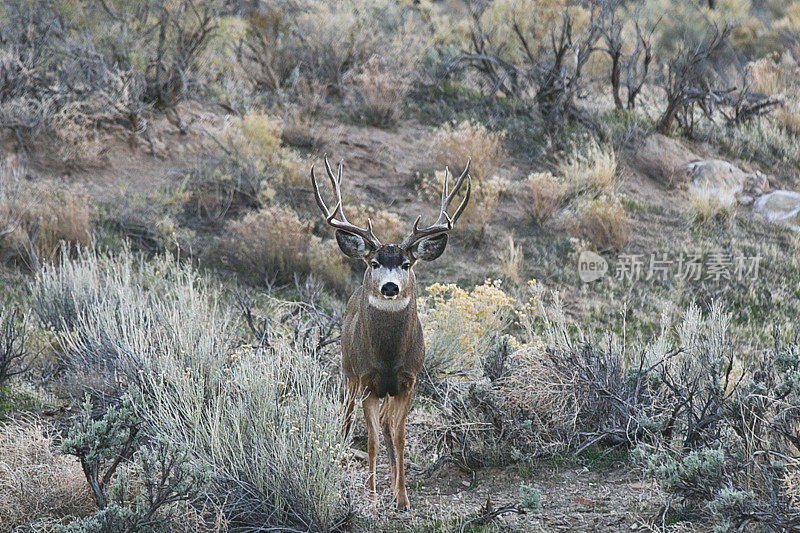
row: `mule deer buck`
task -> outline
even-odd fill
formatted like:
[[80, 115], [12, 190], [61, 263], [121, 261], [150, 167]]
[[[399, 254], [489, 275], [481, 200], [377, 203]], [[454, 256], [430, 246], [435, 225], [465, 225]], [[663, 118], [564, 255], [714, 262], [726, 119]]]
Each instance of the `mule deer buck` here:
[[[342, 334], [342, 369], [347, 382], [344, 431], [349, 432], [356, 400], [361, 397], [368, 436], [367, 447], [369, 475], [367, 485], [373, 503], [377, 502], [376, 487], [376, 464], [379, 447], [378, 434], [382, 430], [390, 461], [392, 488], [398, 511], [409, 511], [404, 466], [405, 426], [410, 402], [417, 376], [422, 369], [425, 353], [422, 328], [417, 314], [415, 277], [413, 268], [417, 260], [430, 261], [437, 259], [444, 251], [448, 241], [448, 234], [466, 206], [470, 196], [471, 180], [468, 175], [469, 161], [452, 188], [448, 190], [448, 169], [445, 173], [438, 219], [432, 226], [419, 228], [421, 216], [416, 219], [411, 233], [399, 244], [382, 244], [373, 232], [370, 219], [364, 229], [351, 224], [344, 215], [341, 192], [342, 165], [340, 161], [335, 176], [325, 156], [325, 167], [335, 195], [335, 205], [330, 211], [321, 196], [312, 165], [311, 178], [316, 201], [328, 224], [334, 228], [337, 242], [342, 252], [350, 257], [363, 259], [367, 265], [362, 284], [349, 299], [343, 319]], [[449, 205], [466, 179], [467, 187], [463, 199], [451, 217], [447, 212]]]

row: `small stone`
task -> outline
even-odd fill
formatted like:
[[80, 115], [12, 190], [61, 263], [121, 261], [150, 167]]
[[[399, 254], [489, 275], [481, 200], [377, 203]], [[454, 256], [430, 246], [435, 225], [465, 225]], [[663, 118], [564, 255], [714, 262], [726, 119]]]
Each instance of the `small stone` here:
[[466, 481], [462, 481], [461, 484], [466, 487], [469, 487], [470, 486], [470, 482]]
[[639, 527], [638, 523], [635, 522], [631, 524], [630, 527], [631, 530], [638, 530], [639, 528]]

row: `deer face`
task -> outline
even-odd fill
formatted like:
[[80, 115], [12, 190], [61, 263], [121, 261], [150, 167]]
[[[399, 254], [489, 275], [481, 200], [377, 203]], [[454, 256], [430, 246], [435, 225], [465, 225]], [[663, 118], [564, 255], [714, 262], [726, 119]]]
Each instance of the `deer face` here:
[[411, 284], [413, 258], [396, 245], [384, 245], [367, 258], [367, 267], [364, 286], [373, 298], [392, 300], [402, 300], [408, 297], [408, 289]]
[[410, 297], [414, 297], [414, 280], [413, 267], [418, 259], [429, 261], [436, 259], [444, 252], [447, 242], [447, 234], [442, 234], [421, 240], [408, 249], [395, 244], [382, 245], [376, 248], [359, 236], [342, 230], [336, 230], [336, 238], [342, 252], [347, 256], [362, 258], [367, 264], [364, 280], [364, 287], [373, 303], [396, 300], [400, 303], [406, 304]]

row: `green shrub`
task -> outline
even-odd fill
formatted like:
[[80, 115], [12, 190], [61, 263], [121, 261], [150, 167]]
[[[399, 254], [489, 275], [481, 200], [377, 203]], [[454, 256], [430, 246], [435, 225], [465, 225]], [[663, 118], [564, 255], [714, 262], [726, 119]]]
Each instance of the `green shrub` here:
[[519, 487], [520, 506], [533, 512], [539, 512], [541, 509], [541, 490], [529, 485], [522, 483]]

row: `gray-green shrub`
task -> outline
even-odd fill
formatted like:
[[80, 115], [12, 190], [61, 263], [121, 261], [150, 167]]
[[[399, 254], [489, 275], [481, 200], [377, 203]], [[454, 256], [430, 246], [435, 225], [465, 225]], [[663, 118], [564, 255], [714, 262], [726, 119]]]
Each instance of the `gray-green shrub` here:
[[[225, 504], [225, 516], [239, 523], [327, 531], [344, 522], [350, 516], [349, 483], [341, 466], [348, 443], [341, 434], [340, 379], [327, 373], [312, 350], [300, 350], [275, 331], [267, 348], [259, 350], [240, 345], [235, 323], [216, 290], [191, 267], [168, 256], [148, 261], [126, 250], [117, 257], [103, 256], [94, 251], [81, 251], [75, 260], [63, 255], [60, 264], [43, 268], [32, 285], [38, 314], [55, 325], [65, 366], [72, 372], [98, 376], [97, 387], [118, 395], [128, 389], [149, 431], [189, 450], [194, 458], [209, 465], [216, 481], [209, 489]], [[70, 316], [70, 320], [57, 320], [62, 312]]]

